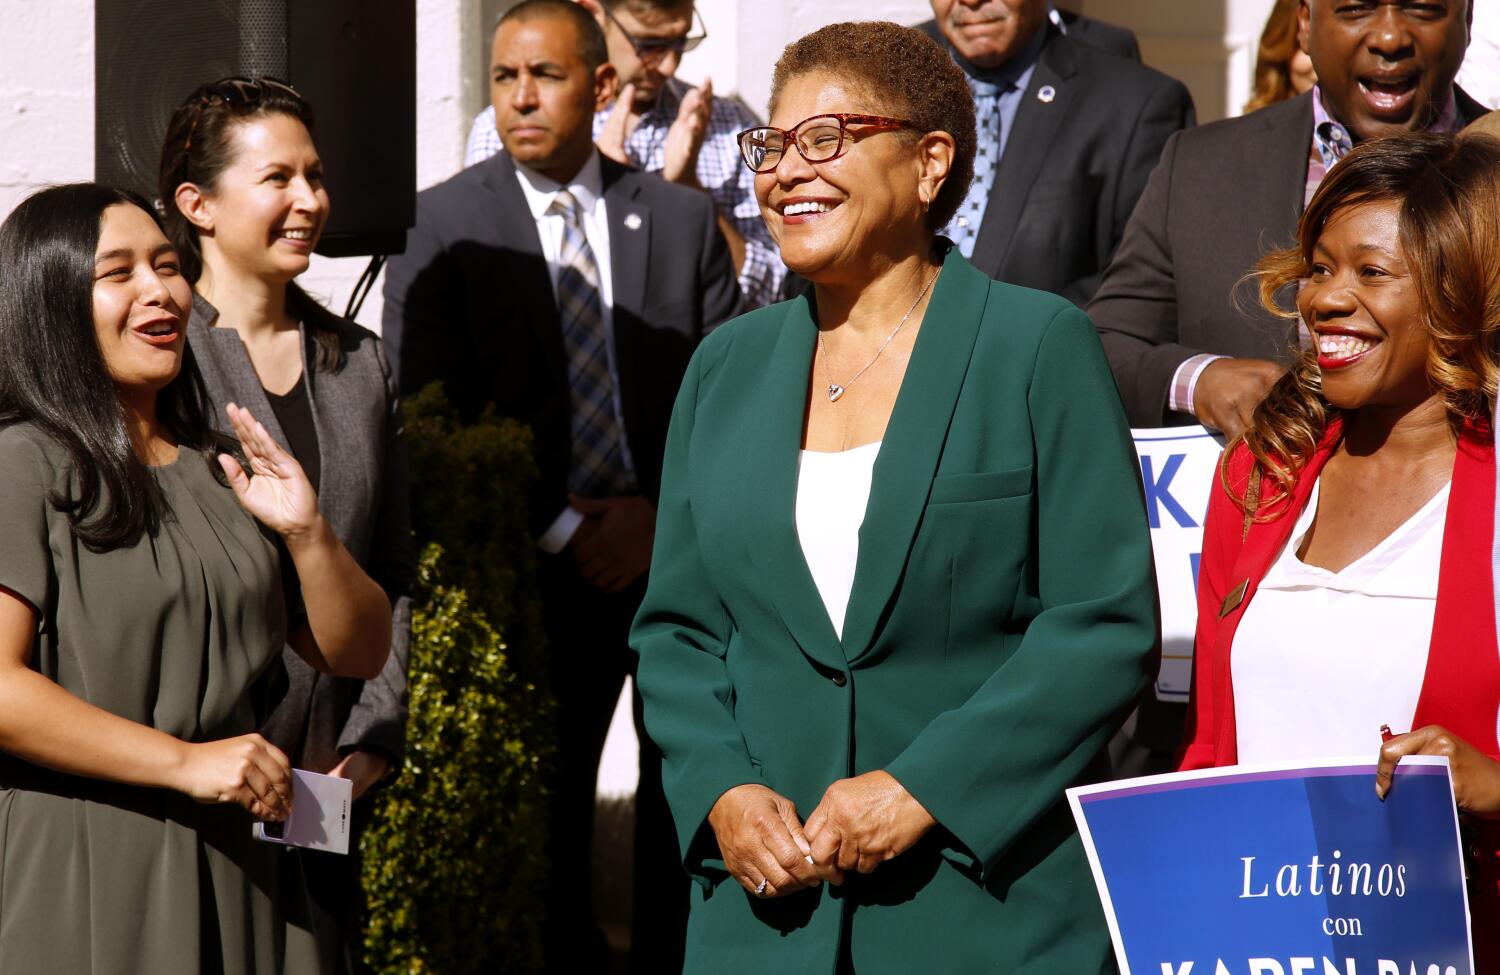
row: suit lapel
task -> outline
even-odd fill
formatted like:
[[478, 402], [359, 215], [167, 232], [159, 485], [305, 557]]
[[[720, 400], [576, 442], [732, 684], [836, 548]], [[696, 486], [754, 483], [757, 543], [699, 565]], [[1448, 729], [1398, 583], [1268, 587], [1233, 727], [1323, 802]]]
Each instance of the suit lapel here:
[[747, 510], [769, 507], [767, 519], [745, 519], [748, 548], [790, 634], [807, 656], [830, 669], [843, 670], [846, 659], [806, 562], [796, 530], [795, 509], [801, 440], [817, 329], [812, 312], [812, 292], [787, 302], [787, 314], [767, 368], [760, 378], [754, 395], [758, 423], [744, 431], [744, 439], [738, 447], [743, 464], [739, 485]]
[[[287, 445], [287, 440], [239, 333], [231, 327], [217, 327], [218, 312], [208, 301], [195, 293], [189, 328], [189, 341], [195, 343], [194, 352], [200, 371], [216, 373], [219, 388], [230, 392], [236, 404], [249, 410], [278, 444]], [[210, 425], [221, 432], [234, 436], [225, 410], [226, 403], [217, 403], [217, 415], [210, 417]], [[307, 360], [304, 354], [303, 370], [304, 382], [307, 376]]]
[[649, 376], [650, 363], [641, 363], [640, 330], [646, 327], [644, 316], [651, 255], [650, 251], [651, 213], [638, 198], [639, 186], [635, 181], [622, 178], [629, 170], [601, 156], [604, 195], [608, 227], [612, 291], [611, 317], [615, 366], [620, 388], [620, 398], [627, 440], [643, 426], [639, 412], [640, 398], [636, 393], [644, 369]]
[[620, 179], [629, 172], [624, 167], [605, 159], [602, 169], [611, 254], [613, 305], [615, 309], [623, 308], [643, 319], [650, 261], [651, 213], [637, 198], [639, 187], [634, 181]]
[[[974, 266], [990, 269], [1003, 267], [1028, 197], [1064, 119], [1071, 113], [1078, 93], [1070, 82], [1078, 69], [1068, 41], [1054, 32], [1043, 48], [1015, 116], [995, 176], [995, 180], [975, 246], [973, 260]], [[1051, 90], [1050, 100], [1038, 96], [1045, 88]]]
[[903, 570], [922, 516], [984, 313], [991, 281], [962, 258], [956, 248], [950, 248], [924, 319], [874, 469], [871, 494], [859, 535], [859, 555], [843, 633], [843, 652], [852, 664], [871, 649]]
[[503, 321], [520, 320], [521, 324], [535, 332], [548, 368], [560, 382], [566, 383], [567, 369], [556, 300], [538, 232], [512, 160], [503, 151], [481, 165], [488, 167], [482, 181], [494, 196], [493, 207], [503, 263], [508, 271], [505, 281], [497, 281], [494, 289], [498, 320]]
[[1262, 139], [1265, 151], [1264, 157], [1269, 161], [1291, 159], [1301, 160], [1301, 165], [1290, 167], [1283, 178], [1263, 181], [1268, 197], [1263, 213], [1269, 214], [1266, 237], [1267, 246], [1283, 246], [1295, 241], [1298, 222], [1306, 203], [1307, 165], [1312, 152], [1313, 124], [1312, 94], [1308, 92], [1294, 100], [1293, 105], [1286, 113], [1265, 113], [1266, 133]]

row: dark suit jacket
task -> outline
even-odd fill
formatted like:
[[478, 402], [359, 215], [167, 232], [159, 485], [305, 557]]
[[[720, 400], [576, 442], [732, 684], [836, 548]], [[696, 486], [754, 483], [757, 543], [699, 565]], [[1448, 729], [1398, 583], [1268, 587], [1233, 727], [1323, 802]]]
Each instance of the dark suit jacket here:
[[1058, 10], [1058, 14], [1069, 37], [1082, 43], [1137, 61], [1142, 60], [1138, 39], [1130, 29], [1065, 10]]
[[[293, 308], [303, 318], [303, 373], [309, 394], [321, 461], [320, 506], [334, 531], [358, 563], [385, 589], [393, 606], [392, 651], [378, 679], [369, 681], [319, 674], [289, 647], [283, 653], [290, 683], [286, 694], [261, 730], [301, 768], [326, 773], [350, 750], [373, 749], [386, 753], [397, 768], [404, 759], [410, 629], [410, 592], [414, 582], [415, 560], [409, 524], [404, 439], [398, 400], [380, 339], [366, 329], [335, 316], [309, 299]], [[226, 427], [223, 406], [232, 401], [248, 407], [278, 443], [289, 446], [238, 332], [230, 328], [216, 328], [217, 309], [196, 295], [187, 335], [214, 407], [214, 421]], [[315, 338], [307, 323], [314, 316], [341, 337], [346, 361], [338, 372], [317, 371]]]
[[[1012, 975], [1091, 975], [1112, 969], [1105, 927], [1062, 790], [1087, 775], [1151, 669], [1157, 624], [1150, 553], [1136, 462], [1095, 334], [1082, 311], [1055, 296], [995, 283], [954, 251], [948, 251], [878, 454], [842, 636], [835, 633], [799, 545], [794, 518], [799, 448], [816, 333], [813, 295], [757, 310], [708, 337], [693, 360], [672, 421], [649, 588], [632, 632], [647, 728], [665, 756], [663, 778], [687, 868], [702, 885], [693, 900], [685, 972], [833, 972], [842, 937], [858, 972], [1003, 972]], [[790, 799], [807, 815], [833, 780], [888, 769], [941, 823], [915, 846], [867, 877], [760, 902], [729, 877], [704, 819], [721, 794], [740, 783], [763, 783]]]
[[[1293, 244], [1304, 201], [1313, 122], [1311, 93], [1241, 116], [1172, 135], [1133, 213], [1120, 246], [1088, 310], [1099, 331], [1132, 425], [1145, 426], [1192, 421], [1186, 414], [1167, 414], [1166, 403], [1172, 376], [1183, 360], [1202, 352], [1287, 361], [1295, 342], [1295, 327], [1260, 307], [1254, 283], [1245, 277], [1268, 250]], [[1459, 114], [1470, 120], [1485, 110], [1459, 91]]]
[[[510, 157], [504, 151], [418, 194], [416, 226], [408, 233], [405, 253], [389, 261], [384, 289], [383, 335], [397, 365], [401, 390], [411, 393], [439, 379], [462, 417], [473, 419], [486, 405], [532, 426], [541, 477], [531, 496], [532, 525], [540, 534], [566, 504], [566, 484], [571, 455], [571, 410], [561, 325], [539, 235]], [[613, 328], [625, 431], [643, 495], [655, 498], [666, 430], [678, 385], [698, 339], [739, 310], [740, 294], [727, 246], [718, 229], [710, 197], [603, 159], [603, 185], [609, 224], [613, 294]]]
[[[1048, 25], [1047, 37], [1009, 135], [972, 257], [972, 264], [997, 280], [1059, 294], [1082, 306], [1090, 299], [1123, 234], [1133, 208], [1170, 135], [1196, 121], [1190, 94], [1179, 82], [1142, 65], [1076, 41]], [[947, 46], [934, 22], [919, 27]], [[1051, 101], [1038, 96], [1050, 87]]]

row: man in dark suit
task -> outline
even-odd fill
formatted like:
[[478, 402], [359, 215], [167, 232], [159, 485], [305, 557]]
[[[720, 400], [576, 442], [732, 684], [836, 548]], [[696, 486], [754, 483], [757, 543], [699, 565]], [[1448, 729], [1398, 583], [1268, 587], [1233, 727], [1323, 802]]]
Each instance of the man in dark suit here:
[[931, 0], [935, 19], [919, 26], [946, 47], [968, 75], [975, 98], [979, 140], [974, 179], [960, 212], [945, 231], [976, 266], [998, 280], [1057, 293], [1081, 305], [1089, 300], [1122, 235], [1135, 202], [1169, 135], [1194, 122], [1191, 98], [1182, 84], [1142, 65], [1075, 40], [1050, 21], [1048, 0]]
[[1484, 110], [1454, 85], [1468, 39], [1469, 0], [1370, 0], [1352, 5], [1329, 0], [1300, 0], [1300, 43], [1312, 59], [1319, 81], [1314, 91], [1245, 116], [1178, 133], [1170, 140], [1126, 230], [1125, 237], [1088, 311], [1100, 332], [1131, 421], [1137, 427], [1198, 421], [1233, 436], [1246, 426], [1253, 409], [1283, 369], [1299, 339], [1294, 327], [1260, 308], [1254, 283], [1244, 278], [1269, 249], [1294, 243], [1299, 217], [1326, 169], [1360, 140], [1425, 129], [1455, 131]]
[[1127, 28], [1085, 16], [1080, 13], [1054, 5], [1051, 11], [1051, 20], [1061, 31], [1077, 41], [1137, 61], [1141, 60], [1140, 46], [1134, 32]]
[[[527, 0], [501, 18], [492, 47], [492, 98], [504, 151], [421, 193], [405, 253], [391, 261], [385, 286], [384, 334], [407, 392], [439, 379], [460, 413], [473, 418], [487, 405], [532, 425], [540, 474], [529, 501], [539, 545], [539, 581], [553, 667], [558, 747], [550, 822], [551, 887], [546, 896], [545, 950], [548, 971], [604, 971], [606, 946], [593, 920], [589, 883], [597, 764], [617, 697], [634, 660], [625, 642], [649, 563], [665, 438], [677, 389], [697, 339], [737, 311], [741, 296], [710, 197], [602, 158], [591, 141], [592, 114], [612, 96], [615, 80], [599, 27], [583, 8], [564, 0]], [[681, 948], [688, 892], [660, 785], [659, 756], [643, 751], [637, 804], [635, 969], [666, 971]]]

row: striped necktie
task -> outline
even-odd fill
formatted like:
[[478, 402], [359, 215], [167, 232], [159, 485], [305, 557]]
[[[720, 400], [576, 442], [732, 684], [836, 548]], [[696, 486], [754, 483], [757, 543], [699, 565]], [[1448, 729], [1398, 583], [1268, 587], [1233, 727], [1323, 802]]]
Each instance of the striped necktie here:
[[575, 197], [565, 189], [557, 194], [547, 213], [563, 217], [564, 229], [558, 259], [557, 300], [567, 361], [571, 409], [572, 461], [569, 477], [569, 490], [588, 496], [618, 496], [633, 493], [636, 487], [623, 459], [622, 434], [614, 403], [614, 381], [610, 371], [601, 298], [599, 268], [584, 232], [581, 209]]

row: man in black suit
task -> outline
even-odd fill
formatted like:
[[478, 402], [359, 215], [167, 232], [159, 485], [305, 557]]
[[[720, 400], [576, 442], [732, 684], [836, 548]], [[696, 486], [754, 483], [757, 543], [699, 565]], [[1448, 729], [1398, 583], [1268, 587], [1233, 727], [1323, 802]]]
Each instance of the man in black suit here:
[[1061, 31], [1077, 41], [1137, 61], [1141, 60], [1140, 46], [1134, 32], [1127, 28], [1085, 16], [1069, 9], [1054, 6], [1051, 11], [1051, 20]]
[[969, 194], [946, 232], [977, 267], [998, 280], [1060, 294], [1081, 305], [1089, 300], [1119, 241], [1136, 200], [1169, 135], [1194, 122], [1191, 99], [1184, 85], [1140, 64], [1077, 41], [1051, 22], [1048, 0], [930, 0], [935, 19], [919, 26], [946, 47], [969, 76], [979, 128], [979, 150]]
[[1326, 169], [1359, 141], [1424, 129], [1455, 131], [1484, 110], [1452, 83], [1464, 57], [1471, 14], [1469, 0], [1300, 0], [1300, 43], [1312, 59], [1319, 81], [1314, 91], [1245, 116], [1178, 133], [1170, 140], [1131, 219], [1123, 241], [1088, 311], [1097, 325], [1131, 421], [1137, 427], [1198, 421], [1232, 436], [1244, 429], [1254, 408], [1284, 368], [1299, 339], [1295, 327], [1260, 308], [1254, 283], [1245, 278], [1269, 249], [1293, 244], [1300, 215]]
[[[589, 882], [597, 765], [614, 706], [634, 659], [625, 641], [649, 564], [664, 443], [675, 395], [695, 343], [709, 329], [736, 313], [741, 300], [734, 270], [709, 196], [603, 159], [591, 141], [592, 116], [615, 92], [603, 35], [588, 11], [566, 0], [527, 0], [501, 18], [492, 45], [491, 88], [504, 151], [421, 193], [405, 253], [390, 262], [385, 287], [384, 334], [407, 392], [440, 379], [461, 415], [474, 417], [487, 405], [532, 425], [540, 474], [529, 501], [539, 543], [539, 578], [557, 702], [558, 768], [552, 783], [545, 951], [549, 971], [605, 971], [606, 945], [593, 920]], [[637, 801], [635, 970], [667, 970], [680, 955], [688, 891], [661, 790], [659, 760], [644, 737]]]

